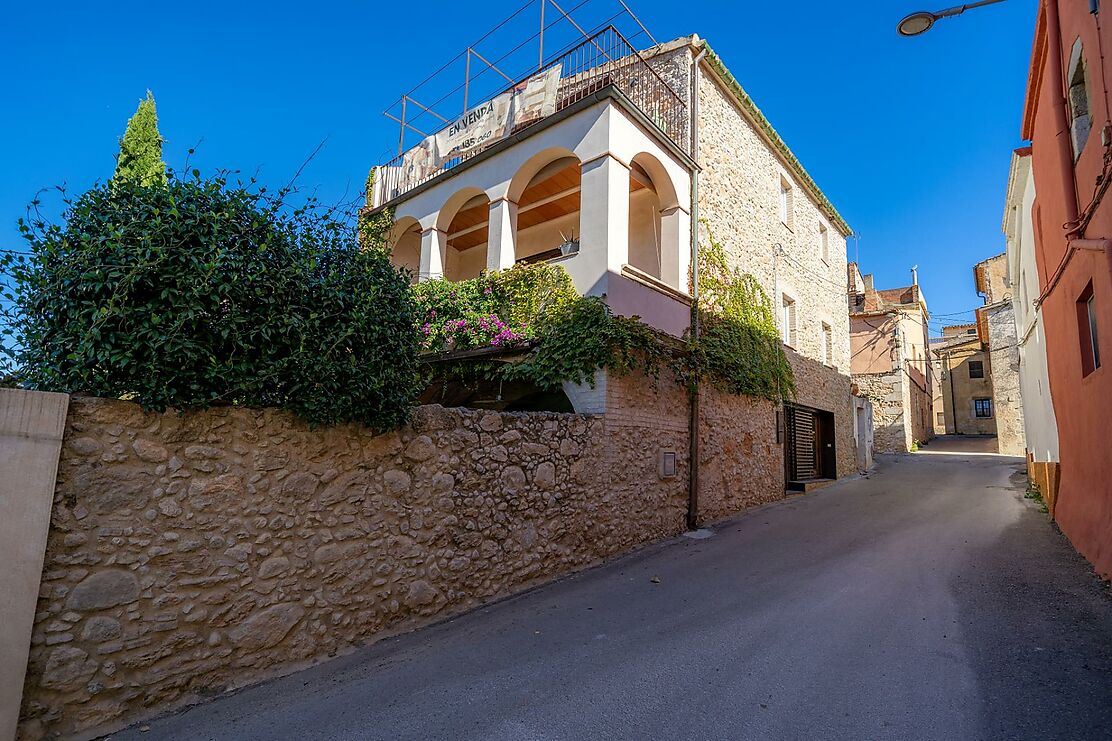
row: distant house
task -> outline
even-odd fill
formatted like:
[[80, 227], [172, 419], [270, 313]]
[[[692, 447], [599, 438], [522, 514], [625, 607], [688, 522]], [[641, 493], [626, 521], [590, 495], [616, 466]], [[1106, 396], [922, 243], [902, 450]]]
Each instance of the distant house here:
[[849, 263], [848, 268], [848, 305], [850, 320], [852, 380], [860, 394], [873, 402], [874, 449], [878, 452], [908, 452], [918, 443], [928, 441], [934, 434], [932, 411], [934, 377], [928, 331], [929, 312], [919, 284], [876, 291], [872, 274], [862, 276], [856, 263]]
[[941, 409], [943, 414], [942, 434], [996, 435], [995, 404], [993, 398], [988, 354], [975, 323], [943, 327], [943, 337], [932, 339], [930, 348], [939, 367]]
[[1025, 455], [1024, 421], [1019, 372], [1019, 353], [1011, 286], [1008, 276], [1006, 255], [1002, 253], [977, 263], [973, 268], [975, 290], [983, 297], [984, 305], [977, 308], [975, 323], [944, 327], [942, 337], [931, 340], [931, 349], [940, 363], [941, 399], [946, 433], [996, 435], [998, 452], [1005, 455]]

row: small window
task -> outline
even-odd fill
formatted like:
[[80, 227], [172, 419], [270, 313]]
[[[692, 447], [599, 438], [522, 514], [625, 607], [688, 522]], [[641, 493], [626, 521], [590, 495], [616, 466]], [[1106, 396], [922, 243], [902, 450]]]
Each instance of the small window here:
[[782, 298], [782, 335], [784, 344], [790, 347], [796, 347], [796, 342], [797, 331], [796, 324], [796, 302], [785, 294]]
[[987, 398], [981, 398], [979, 399], [974, 399], [974, 406], [975, 416], [979, 418], [992, 418], [992, 400]]
[[833, 366], [833, 348], [832, 327], [823, 321], [822, 326], [822, 346], [823, 360], [824, 364]]
[[984, 378], [983, 361], [969, 361], [968, 365], [969, 369], [969, 378]]
[[945, 424], [944, 417], [944, 412], [936, 412], [936, 425], [941, 426]]
[[1087, 72], [1080, 38], [1077, 39], [1072, 50], [1068, 78], [1069, 82], [1068, 101], [1071, 120], [1070, 130], [1075, 160], [1079, 157], [1087, 141], [1091, 127], [1091, 119], [1087, 80]]
[[1081, 359], [1083, 377], [1088, 375], [1101, 366], [1096, 310], [1092, 281], [1091, 280], [1078, 299], [1076, 308]]
[[829, 246], [828, 231], [824, 224], [819, 223], [818, 241], [819, 255], [823, 261], [829, 263]]
[[785, 178], [781, 177], [780, 181], [779, 198], [779, 216], [782, 223], [790, 228], [792, 227], [793, 205], [793, 196], [791, 186]]

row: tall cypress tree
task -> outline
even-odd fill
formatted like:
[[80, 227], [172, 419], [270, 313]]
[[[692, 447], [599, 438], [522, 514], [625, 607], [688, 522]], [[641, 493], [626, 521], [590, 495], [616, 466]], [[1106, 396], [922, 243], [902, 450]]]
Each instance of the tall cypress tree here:
[[144, 186], [165, 185], [167, 181], [165, 164], [162, 160], [162, 146], [163, 140], [158, 130], [155, 101], [149, 89], [146, 98], [140, 102], [135, 113], [129, 120], [123, 137], [120, 141], [120, 149], [113, 181], [132, 181]]

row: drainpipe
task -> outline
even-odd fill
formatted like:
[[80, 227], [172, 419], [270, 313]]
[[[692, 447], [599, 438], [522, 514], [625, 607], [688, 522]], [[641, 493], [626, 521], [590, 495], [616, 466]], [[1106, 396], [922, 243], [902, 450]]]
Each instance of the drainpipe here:
[[[693, 60], [690, 84], [691, 114], [690, 131], [691, 155], [696, 164], [692, 174], [690, 211], [692, 291], [690, 326], [690, 336], [692, 343], [697, 343], [700, 329], [698, 312], [699, 288], [698, 238], [699, 232], [698, 195], [699, 174], [698, 125], [699, 97], [698, 93], [699, 65], [706, 53], [705, 45]], [[690, 403], [689, 434], [689, 487], [686, 523], [689, 530], [696, 530], [698, 526], [699, 478], [699, 448], [700, 418], [698, 369], [696, 368], [689, 391]]]
[[1054, 86], [1051, 93], [1054, 97], [1053, 113], [1056, 132], [1057, 162], [1062, 183], [1067, 224], [1075, 225], [1078, 215], [1078, 207], [1073, 154], [1068, 116], [1068, 103], [1065, 92], [1066, 86], [1063, 71], [1061, 37], [1058, 4], [1058, 0], [1048, 0], [1046, 9], [1048, 42], [1047, 57], [1047, 75]]

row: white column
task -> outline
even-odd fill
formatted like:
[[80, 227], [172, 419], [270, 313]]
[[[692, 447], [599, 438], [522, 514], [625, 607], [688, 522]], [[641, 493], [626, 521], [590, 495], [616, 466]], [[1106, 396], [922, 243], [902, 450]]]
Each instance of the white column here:
[[661, 280], [673, 287], [685, 292], [688, 290], [688, 276], [691, 259], [691, 228], [690, 213], [681, 207], [677, 206], [661, 212]]
[[492, 273], [513, 267], [516, 260], [517, 225], [518, 219], [518, 204], [503, 198], [490, 202], [487, 247], [487, 270]]
[[445, 231], [433, 227], [423, 231], [421, 237], [421, 247], [419, 280], [423, 281], [433, 278], [443, 278], [446, 259], [447, 235]]
[[590, 260], [592, 267], [596, 267], [602, 272], [620, 273], [622, 268], [629, 260], [629, 169], [611, 155], [607, 154], [582, 165], [580, 226], [581, 236], [581, 256]]

